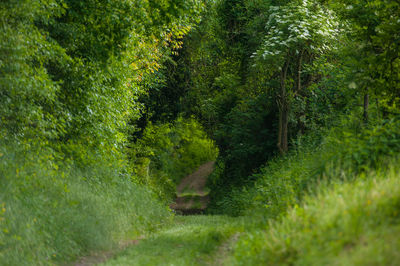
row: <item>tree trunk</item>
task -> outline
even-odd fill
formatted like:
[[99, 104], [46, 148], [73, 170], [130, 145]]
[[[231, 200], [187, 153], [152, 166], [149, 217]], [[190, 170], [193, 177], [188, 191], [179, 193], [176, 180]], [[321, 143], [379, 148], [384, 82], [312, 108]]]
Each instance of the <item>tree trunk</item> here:
[[278, 141], [277, 145], [279, 150], [282, 155], [288, 151], [288, 121], [289, 107], [289, 103], [287, 94], [286, 89], [286, 84], [287, 72], [289, 64], [290, 63], [286, 62], [285, 63], [281, 71], [281, 78], [280, 76], [281, 82], [280, 91], [278, 95], [279, 122], [278, 137]]

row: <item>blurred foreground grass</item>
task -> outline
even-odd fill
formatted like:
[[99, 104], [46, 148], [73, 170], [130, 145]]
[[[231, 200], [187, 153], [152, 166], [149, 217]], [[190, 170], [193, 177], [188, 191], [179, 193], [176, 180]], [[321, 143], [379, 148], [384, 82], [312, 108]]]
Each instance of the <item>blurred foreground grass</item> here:
[[213, 264], [217, 259], [220, 247], [225, 242], [229, 241], [229, 238], [235, 234], [244, 230], [245, 224], [251, 224], [243, 218], [234, 218], [226, 216], [177, 216], [173, 225], [155, 234], [147, 239], [141, 240], [138, 245], [132, 246], [119, 254], [113, 259], [103, 265], [204, 265]]

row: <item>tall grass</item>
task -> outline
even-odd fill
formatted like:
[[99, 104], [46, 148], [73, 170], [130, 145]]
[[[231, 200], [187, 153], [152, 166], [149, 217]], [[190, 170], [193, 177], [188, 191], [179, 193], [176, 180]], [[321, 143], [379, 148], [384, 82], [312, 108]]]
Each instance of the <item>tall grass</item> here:
[[305, 196], [302, 204], [291, 207], [281, 220], [270, 220], [266, 230], [249, 233], [238, 242], [234, 252], [236, 264], [241, 265], [400, 265], [400, 242], [397, 237], [400, 232], [400, 189], [399, 160], [392, 161], [390, 170], [384, 169], [377, 172], [372, 171], [352, 177], [353, 182], [345, 182], [338, 179], [331, 184], [325, 183], [320, 185], [316, 194]]
[[155, 199], [154, 195], [145, 188], [138, 185], [123, 170], [117, 163], [98, 156], [92, 155], [92, 163], [83, 168], [79, 167], [73, 162], [60, 161], [54, 158], [54, 153], [47, 149], [30, 147], [26, 149], [19, 144], [10, 144], [0, 143], [0, 265], [46, 265], [73, 260], [82, 255], [88, 254], [89, 251], [113, 248], [122, 240], [135, 237], [146, 232], [154, 230], [172, 217], [166, 206]]

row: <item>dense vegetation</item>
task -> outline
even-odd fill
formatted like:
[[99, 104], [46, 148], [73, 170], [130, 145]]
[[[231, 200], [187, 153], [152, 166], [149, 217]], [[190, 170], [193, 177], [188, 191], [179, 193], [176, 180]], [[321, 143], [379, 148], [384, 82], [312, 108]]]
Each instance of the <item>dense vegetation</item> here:
[[[176, 60], [177, 64], [173, 71], [167, 72], [169, 78], [164, 90], [153, 92], [154, 97], [171, 97], [175, 107], [177, 101], [183, 113], [196, 115], [216, 142], [220, 152], [217, 162], [218, 167], [210, 183], [214, 204], [225, 200], [234, 191], [257, 180], [260, 167], [274, 157], [285, 158], [287, 153], [297, 160], [292, 151], [300, 149], [317, 149], [331, 130], [337, 132], [350, 131], [356, 139], [366, 131], [389, 120], [398, 115], [399, 85], [399, 65], [398, 4], [393, 1], [252, 1], [218, 1], [206, 12], [200, 25], [186, 37], [182, 51]], [[179, 87], [181, 95], [177, 98], [168, 92]], [[343, 121], [351, 121], [351, 125], [343, 125]], [[221, 212], [221, 208], [215, 207], [216, 212]]]
[[[400, 4], [393, 0], [150, 0], [86, 1], [64, 0], [4, 0], [0, 5], [0, 262], [5, 265], [43, 265], [73, 261], [96, 250], [114, 249], [123, 241], [167, 227], [138, 248], [110, 262], [114, 265], [128, 264], [135, 260], [143, 264], [170, 261], [182, 264], [210, 262], [214, 251], [233, 236], [233, 250], [215, 263], [249, 265], [400, 264], [398, 235], [399, 228], [399, 185], [398, 166], [400, 145]], [[176, 218], [167, 206], [175, 197], [177, 184], [201, 164], [215, 160], [217, 166], [208, 181], [211, 201], [207, 212], [245, 218], [212, 217]], [[159, 243], [161, 256], [148, 260], [149, 248]], [[168, 248], [183, 239], [188, 252], [178, 249], [169, 254]], [[188, 239], [192, 231], [200, 232], [193, 244]]]
[[[113, 248], [122, 240], [136, 237], [169, 222], [172, 216], [162, 199], [170, 201], [172, 196], [159, 191], [160, 185], [147, 181], [146, 176], [141, 173], [142, 165], [135, 162], [148, 158], [156, 164], [160, 161], [153, 158], [154, 153], [164, 151], [163, 157], [173, 152], [174, 147], [145, 146], [145, 153], [134, 152], [142, 147], [132, 136], [139, 130], [138, 119], [144, 107], [138, 100], [158, 79], [153, 75], [179, 46], [181, 39], [198, 19], [203, 6], [199, 1], [119, 1], [27, 0], [21, 1], [9, 0], [0, 2], [0, 151], [0, 202], [1, 206], [0, 227], [0, 261], [6, 265], [35, 265], [69, 261], [94, 250]], [[159, 176], [170, 182], [215, 156], [215, 149], [195, 121], [180, 119], [170, 130], [170, 136], [164, 136], [165, 142], [180, 146], [177, 156], [189, 150], [189, 154], [196, 154], [192, 162], [186, 154], [187, 166], [178, 165], [180, 173], [172, 177]], [[165, 161], [161, 160], [162, 165], [154, 168], [171, 175]], [[148, 144], [154, 130], [148, 129], [142, 145]], [[191, 145], [201, 145], [200, 151], [194, 151]]]

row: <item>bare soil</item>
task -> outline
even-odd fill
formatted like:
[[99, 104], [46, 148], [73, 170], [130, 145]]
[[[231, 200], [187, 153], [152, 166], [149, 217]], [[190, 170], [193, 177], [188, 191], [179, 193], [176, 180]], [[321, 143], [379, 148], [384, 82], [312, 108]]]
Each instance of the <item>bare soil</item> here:
[[177, 189], [178, 195], [182, 193], [186, 190], [193, 191], [200, 195], [203, 195], [208, 176], [213, 172], [214, 168], [214, 162], [207, 162], [199, 167], [198, 170], [184, 178], [178, 186]]
[[[209, 202], [209, 197], [207, 192], [205, 189], [208, 176], [213, 172], [214, 168], [214, 162], [207, 162], [199, 167], [198, 170], [184, 178], [178, 186], [177, 191], [178, 196], [173, 204], [170, 205], [170, 208], [181, 214], [191, 214], [202, 213], [206, 209]], [[189, 195], [185, 195], [186, 192]]]

